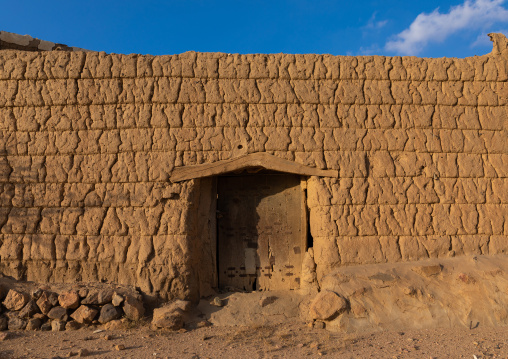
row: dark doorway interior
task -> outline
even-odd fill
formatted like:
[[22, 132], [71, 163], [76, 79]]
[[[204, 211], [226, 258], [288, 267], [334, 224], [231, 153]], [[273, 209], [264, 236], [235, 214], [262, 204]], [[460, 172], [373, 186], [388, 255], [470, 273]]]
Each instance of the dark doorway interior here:
[[227, 175], [218, 177], [217, 188], [217, 259], [219, 288], [229, 290], [257, 290], [296, 289], [300, 287], [300, 277], [302, 256], [306, 248], [306, 224], [304, 196], [300, 183], [300, 175], [265, 172], [254, 174]]

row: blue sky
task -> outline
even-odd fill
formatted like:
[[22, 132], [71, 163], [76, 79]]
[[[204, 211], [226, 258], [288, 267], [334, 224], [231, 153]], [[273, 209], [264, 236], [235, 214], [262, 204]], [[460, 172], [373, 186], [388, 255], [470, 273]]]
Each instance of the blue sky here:
[[173, 54], [188, 51], [239, 53], [327, 53], [337, 55], [413, 55], [427, 57], [462, 57], [487, 54], [493, 48], [486, 34], [490, 32], [502, 32], [508, 36], [508, 0], [405, 1], [389, 0], [349, 1], [316, 0], [246, 1], [239, 0], [211, 1], [198, 0], [138, 1], [124, 0], [46, 1], [0, 0], [0, 30], [30, 35], [41, 39], [109, 53]]

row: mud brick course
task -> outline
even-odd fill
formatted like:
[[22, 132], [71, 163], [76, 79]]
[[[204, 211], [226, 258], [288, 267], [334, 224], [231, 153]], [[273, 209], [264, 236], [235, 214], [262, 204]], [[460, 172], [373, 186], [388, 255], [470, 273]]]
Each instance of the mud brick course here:
[[197, 220], [200, 180], [171, 183], [170, 176], [175, 167], [210, 163], [260, 151], [307, 166], [339, 171], [339, 178], [310, 177], [307, 186], [309, 217], [318, 281], [332, 269], [345, 265], [402, 261], [476, 253], [481, 254], [505, 253], [508, 249], [508, 51], [495, 36], [495, 50], [489, 55], [468, 58], [362, 57], [320, 55], [236, 55], [192, 52], [169, 56], [122, 55], [76, 51], [36, 51], [0, 50], [0, 272], [15, 278], [39, 282], [108, 281], [137, 286], [144, 292], [157, 293], [166, 298], [196, 298], [214, 279], [201, 267], [206, 261]]

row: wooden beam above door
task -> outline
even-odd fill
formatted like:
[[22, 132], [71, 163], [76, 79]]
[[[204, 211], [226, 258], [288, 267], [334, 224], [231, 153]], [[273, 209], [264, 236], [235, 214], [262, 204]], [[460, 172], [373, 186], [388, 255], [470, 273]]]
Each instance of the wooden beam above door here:
[[196, 165], [190, 166], [176, 167], [173, 171], [170, 178], [171, 182], [178, 182], [198, 178], [214, 176], [245, 169], [254, 168], [259, 168], [286, 173], [297, 174], [307, 176], [338, 177], [338, 170], [327, 170], [310, 167], [280, 158], [270, 154], [262, 152], [257, 153], [249, 154], [230, 159], [207, 164]]

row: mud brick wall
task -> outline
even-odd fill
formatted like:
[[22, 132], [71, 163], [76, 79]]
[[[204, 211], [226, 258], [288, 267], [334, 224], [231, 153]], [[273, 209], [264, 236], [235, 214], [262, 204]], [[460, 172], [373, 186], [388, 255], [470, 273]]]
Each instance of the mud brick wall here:
[[195, 212], [201, 201], [198, 197], [200, 179], [174, 184], [168, 180], [174, 167], [214, 162], [247, 153], [264, 152], [308, 166], [339, 170], [339, 179], [311, 177], [308, 182], [308, 202], [318, 278], [336, 266], [417, 259], [473, 253], [505, 253], [508, 249], [508, 154], [507, 150], [508, 58], [507, 53], [462, 59], [428, 59], [409, 57], [339, 57], [324, 55], [231, 55], [212, 53], [188, 53], [171, 56], [110, 55], [92, 52], [32, 52], [1, 50], [0, 61], [0, 272], [19, 278], [42, 281], [104, 280], [136, 285], [146, 292], [159, 292], [164, 298], [196, 296], [201, 259], [193, 254], [200, 245]]

